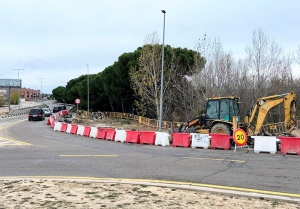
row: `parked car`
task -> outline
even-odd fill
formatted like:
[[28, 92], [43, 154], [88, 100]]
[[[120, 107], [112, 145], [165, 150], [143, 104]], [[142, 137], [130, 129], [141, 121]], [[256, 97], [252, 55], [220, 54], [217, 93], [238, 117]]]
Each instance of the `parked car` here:
[[45, 120], [45, 117], [43, 109], [39, 108], [34, 108], [30, 110], [28, 115], [28, 119], [29, 121], [36, 120]]
[[52, 114], [51, 110], [48, 108], [42, 108], [44, 112], [45, 117], [50, 117]]
[[59, 106], [61, 110], [66, 110], [66, 105], [62, 105], [60, 106]]
[[53, 111], [51, 112], [55, 113], [59, 112], [61, 110], [59, 106], [55, 106], [57, 107], [53, 107]]

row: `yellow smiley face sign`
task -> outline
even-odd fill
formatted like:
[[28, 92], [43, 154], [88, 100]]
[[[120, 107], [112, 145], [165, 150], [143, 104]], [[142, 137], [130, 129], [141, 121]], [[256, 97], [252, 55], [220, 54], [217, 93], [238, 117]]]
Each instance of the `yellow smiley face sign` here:
[[236, 129], [233, 134], [233, 139], [236, 145], [239, 146], [244, 146], [247, 142], [248, 138], [246, 132], [244, 130], [240, 129]]

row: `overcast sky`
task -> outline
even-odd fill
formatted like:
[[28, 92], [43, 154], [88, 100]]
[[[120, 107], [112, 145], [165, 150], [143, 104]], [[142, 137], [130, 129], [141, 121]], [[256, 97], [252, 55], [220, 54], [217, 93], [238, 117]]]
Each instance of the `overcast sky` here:
[[[163, 30], [163, 16], [162, 9], [166, 10], [166, 16], [165, 43], [175, 47], [195, 49], [196, 42], [206, 34], [210, 39], [219, 38], [225, 51], [231, 51], [236, 59], [245, 57], [245, 47], [250, 44], [252, 35], [254, 29], [262, 28], [275, 42], [282, 46], [286, 52], [295, 51], [300, 44], [300, 0], [294, 0], [250, 0], [164, 0], [53, 0], [0, 0], [0, 79], [18, 78], [18, 71], [12, 69], [25, 69], [19, 71], [19, 76], [22, 81], [23, 87], [37, 89], [42, 88], [43, 93], [52, 93], [52, 89], [61, 86], [65, 86], [69, 80], [87, 73], [87, 63], [89, 67], [89, 73], [93, 74], [101, 71], [106, 67], [113, 64], [121, 54], [133, 51], [144, 44], [144, 40], [147, 34], [157, 32], [162, 44]], [[300, 70], [295, 69], [294, 73], [298, 75]]]

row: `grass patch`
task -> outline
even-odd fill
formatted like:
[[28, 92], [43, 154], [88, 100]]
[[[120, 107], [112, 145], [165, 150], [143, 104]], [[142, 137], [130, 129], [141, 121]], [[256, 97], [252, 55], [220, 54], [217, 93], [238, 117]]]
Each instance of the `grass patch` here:
[[278, 201], [276, 200], [274, 201], [273, 201], [271, 205], [274, 207], [278, 205]]
[[4, 189], [10, 189], [14, 187], [13, 185], [9, 185], [9, 186], [4, 187]]

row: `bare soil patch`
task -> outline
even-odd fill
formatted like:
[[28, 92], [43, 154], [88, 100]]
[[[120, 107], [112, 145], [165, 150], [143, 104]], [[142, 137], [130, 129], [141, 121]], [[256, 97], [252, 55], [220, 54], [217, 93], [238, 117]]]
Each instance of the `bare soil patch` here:
[[82, 181], [64, 180], [45, 180], [47, 179], [33, 180], [28, 179], [24, 180], [0, 180], [1, 187], [0, 208], [6, 209], [25, 208], [122, 208], [126, 209], [141, 208], [147, 208], [151, 209], [162, 208], [214, 208], [225, 208], [223, 209], [240, 208], [260, 209], [262, 208], [271, 209], [275, 208], [286, 209], [299, 209], [300, 205], [298, 204], [274, 200], [267, 200], [263, 198], [251, 198], [218, 194], [212, 193], [154, 186], [106, 183]]

